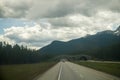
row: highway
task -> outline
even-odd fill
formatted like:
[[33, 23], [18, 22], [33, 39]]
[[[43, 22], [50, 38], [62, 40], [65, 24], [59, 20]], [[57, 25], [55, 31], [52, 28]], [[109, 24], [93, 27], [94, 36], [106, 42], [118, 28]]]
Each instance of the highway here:
[[68, 61], [64, 62], [60, 62], [46, 72], [42, 75], [39, 76], [34, 79], [35, 80], [120, 80], [120, 78], [107, 74], [93, 69], [89, 68], [79, 65], [75, 64], [71, 62], [67, 62]]

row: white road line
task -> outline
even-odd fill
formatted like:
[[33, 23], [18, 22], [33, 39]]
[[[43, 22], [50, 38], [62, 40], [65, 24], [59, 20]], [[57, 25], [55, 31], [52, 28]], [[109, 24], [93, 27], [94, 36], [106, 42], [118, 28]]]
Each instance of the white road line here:
[[61, 76], [62, 68], [62, 64], [60, 67], [58, 79], [56, 80], [60, 80]]

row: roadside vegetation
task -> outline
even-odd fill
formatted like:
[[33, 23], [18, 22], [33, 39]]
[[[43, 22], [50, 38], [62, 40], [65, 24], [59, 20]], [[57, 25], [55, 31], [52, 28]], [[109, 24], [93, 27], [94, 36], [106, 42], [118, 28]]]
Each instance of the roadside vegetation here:
[[16, 64], [10, 65], [0, 65], [0, 80], [32, 80], [37, 76], [42, 74], [50, 68], [56, 64], [56, 62], [43, 62], [45, 63], [41, 63], [29, 64], [20, 64], [14, 65]]
[[15, 45], [10, 45], [9, 43], [5, 42], [0, 42], [0, 65], [3, 64], [21, 64], [30, 63], [34, 63], [41, 62], [42, 58], [40, 57], [41, 55], [35, 50], [33, 50], [26, 47], [28, 46], [25, 46], [21, 45], [21, 46], [17, 44]]
[[81, 65], [95, 69], [101, 71], [106, 72], [106, 73], [120, 77], [120, 63], [111, 63], [97, 62], [86, 62], [84, 61], [82, 62], [78, 61], [80, 62], [74, 62], [76, 63], [80, 65]]

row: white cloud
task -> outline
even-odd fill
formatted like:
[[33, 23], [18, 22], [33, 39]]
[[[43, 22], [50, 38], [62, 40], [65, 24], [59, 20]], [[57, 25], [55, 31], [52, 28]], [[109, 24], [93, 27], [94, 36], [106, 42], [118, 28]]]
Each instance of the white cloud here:
[[[2, 41], [6, 41], [9, 42], [14, 41], [14, 43], [17, 43], [21, 45], [24, 44], [22, 45], [26, 45], [31, 48], [39, 48], [44, 46], [50, 43], [51, 41], [56, 40], [62, 40], [64, 41], [69, 40], [73, 38], [77, 38], [81, 36], [84, 36], [86, 32], [81, 30], [79, 29], [81, 28], [74, 28], [76, 27], [71, 28], [67, 27], [54, 29], [52, 28], [42, 28], [40, 25], [36, 24], [35, 26], [31, 27], [26, 26], [24, 27], [12, 27], [4, 29], [4, 35], [3, 33], [2, 37], [0, 37]], [[48, 26], [46, 27], [50, 27], [52, 26]]]
[[[52, 41], [54, 40], [58, 40], [67, 41], [72, 39], [79, 38], [88, 34], [95, 34], [97, 32], [105, 30], [112, 30], [115, 24], [119, 24], [120, 20], [118, 17], [120, 17], [120, 13], [114, 12], [114, 13], [110, 11], [105, 11], [101, 10], [103, 11], [98, 11], [95, 15], [90, 17], [83, 15], [79, 14], [69, 15], [65, 17], [59, 18], [54, 18], [50, 20], [48, 18], [48, 21], [46, 20], [41, 21], [40, 24], [35, 23], [35, 25], [31, 26], [28, 25], [24, 26], [14, 26], [7, 28], [4, 29], [4, 33], [0, 38], [3, 41], [7, 41], [13, 43], [17, 43], [21, 45], [26, 45], [30, 47], [31, 48], [40, 48], [48, 44]], [[63, 22], [66, 21], [66, 23]], [[55, 23], [54, 21], [55, 19]]]
[[27, 26], [21, 27], [12, 27], [4, 29], [4, 35], [3, 33], [4, 38], [7, 38], [14, 41], [19, 44], [23, 44], [22, 43], [25, 45], [27, 44], [30, 48], [30, 46], [32, 47], [36, 47], [34, 46], [38, 47], [41, 47], [45, 45], [46, 44], [47, 44], [56, 39], [56, 40], [61, 39], [63, 39], [62, 32], [64, 35], [64, 33], [63, 29], [57, 29], [59, 30], [53, 29], [48, 28], [51, 26], [46, 26], [46, 28], [42, 28], [40, 25], [36, 24], [35, 26], [31, 27]]
[[3, 41], [7, 42], [12, 45], [16, 44], [15, 43], [15, 41], [8, 38], [3, 35], [0, 35], [0, 41], [3, 42]]
[[[6, 18], [16, 18], [21, 19], [21, 18], [30, 20], [31, 19], [35, 22], [36, 20], [36, 24], [35, 25], [28, 21], [23, 25], [23, 22], [17, 21], [14, 22], [14, 20], [11, 22], [8, 22], [11, 20], [7, 20], [7, 22], [3, 20], [3, 22], [5, 25], [6, 23], [8, 28], [4, 28], [4, 33], [0, 35], [0, 40], [3, 41], [7, 41], [13, 43], [17, 43], [21, 45], [22, 44], [27, 45], [32, 48], [37, 48], [42, 47], [47, 44], [54, 40], [62, 40], [66, 41], [72, 39], [78, 38], [84, 36], [88, 34], [94, 34], [97, 32], [105, 30], [110, 30], [115, 29], [116, 25], [120, 24], [120, 4], [119, 6], [120, 0], [73, 0], [70, 1], [66, 0], [35, 0], [37, 1], [29, 0], [0, 0], [0, 17], [5, 19]], [[8, 25], [9, 24], [7, 23], [11, 23], [11, 24]], [[4, 25], [1, 23], [0, 23], [0, 24]]]
[[119, 20], [120, 14], [120, 13], [116, 12], [108, 11], [100, 10], [102, 11], [98, 11], [94, 14], [95, 15], [90, 17], [83, 15], [79, 14], [69, 15], [64, 17], [56, 18], [48, 19], [48, 20], [54, 28], [65, 27], [79, 27], [81, 29], [89, 32], [90, 31], [94, 32], [99, 31], [108, 30], [106, 29], [111, 30], [112, 30], [115, 24], [120, 24], [120, 18]]

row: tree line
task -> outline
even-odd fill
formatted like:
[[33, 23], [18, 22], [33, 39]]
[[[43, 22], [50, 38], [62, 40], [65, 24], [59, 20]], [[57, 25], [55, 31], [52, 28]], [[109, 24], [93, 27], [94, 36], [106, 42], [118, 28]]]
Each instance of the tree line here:
[[[59, 56], [59, 55], [44, 54], [40, 54], [39, 50], [35, 50], [27, 48], [27, 47], [22, 45], [20, 46], [17, 44], [13, 45], [13, 46], [5, 42], [0, 42], [0, 64], [16, 64], [31, 63], [35, 63], [44, 61], [48, 61], [53, 58]], [[78, 52], [71, 53], [70, 55], [79, 55], [81, 54], [88, 55], [94, 58], [94, 59], [103, 60], [111, 60], [120, 61], [120, 43], [115, 43], [117, 44], [113, 44], [105, 47], [99, 48], [95, 48], [91, 50], [88, 50], [81, 52], [78, 51]]]
[[40, 62], [42, 60], [41, 56], [39, 52], [35, 50], [27, 48], [28, 47], [21, 45], [23, 46], [19, 46], [18, 44], [13, 45], [13, 46], [5, 42], [0, 42], [0, 64], [12, 64], [27, 63], [31, 63]]

